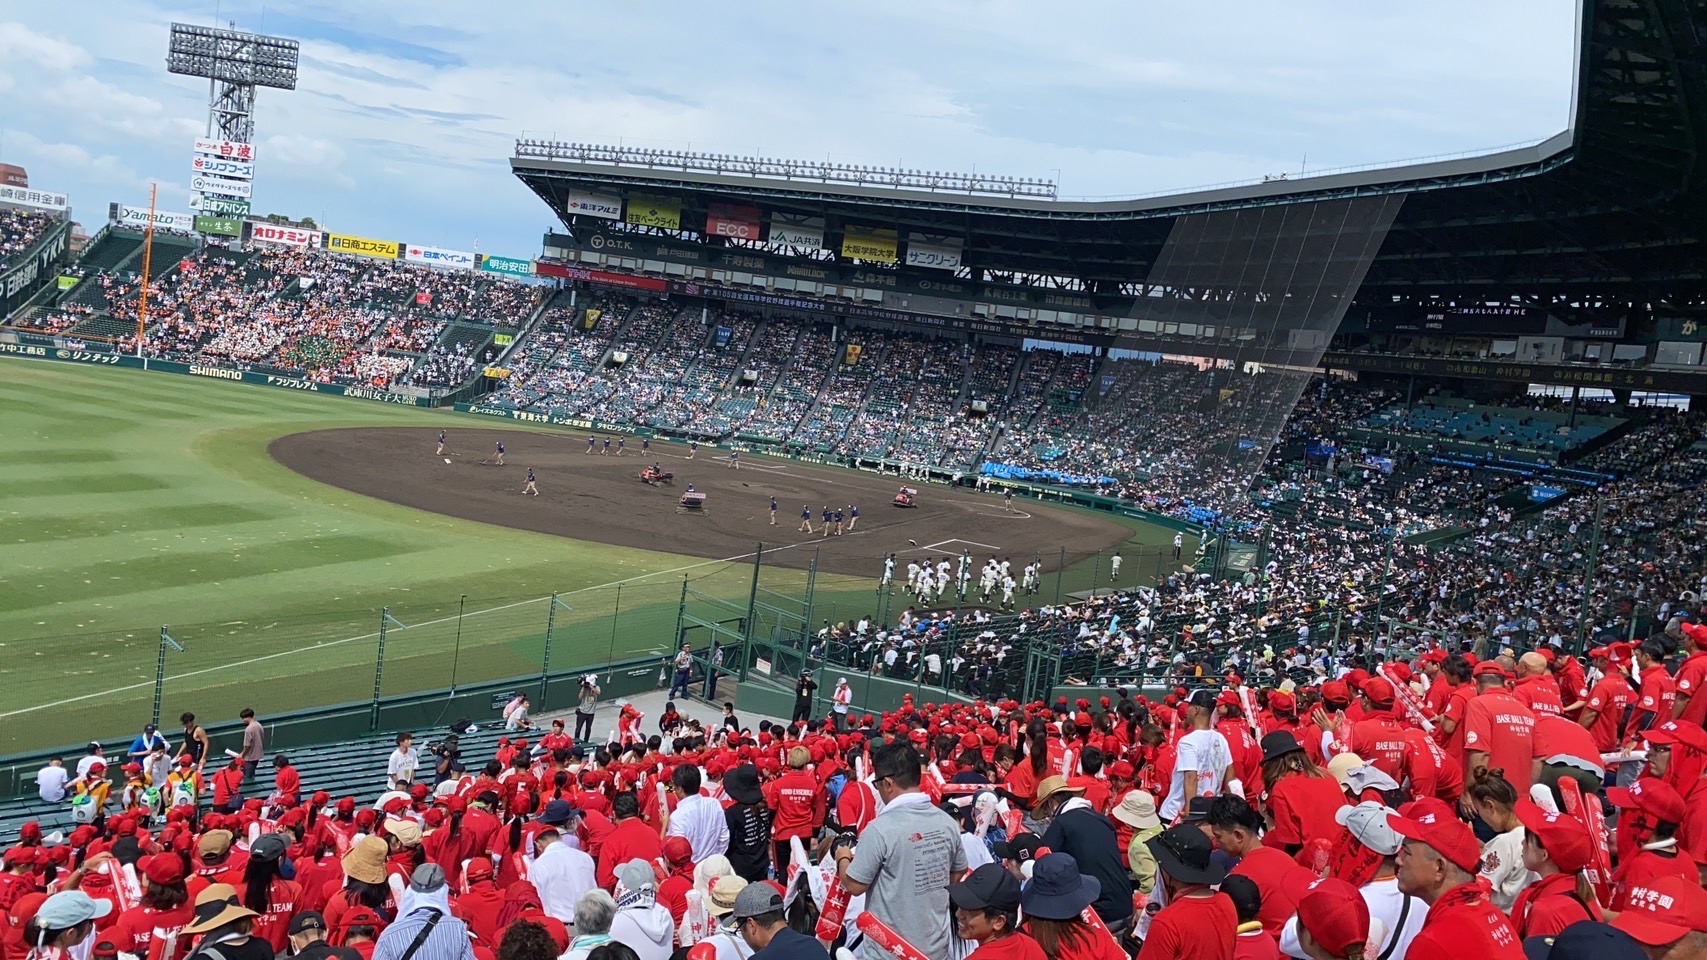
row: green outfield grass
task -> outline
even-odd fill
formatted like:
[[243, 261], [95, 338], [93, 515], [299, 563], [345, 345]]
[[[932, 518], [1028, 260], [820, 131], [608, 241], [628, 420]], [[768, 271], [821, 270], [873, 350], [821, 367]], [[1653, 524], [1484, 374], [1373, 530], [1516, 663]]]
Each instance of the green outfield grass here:
[[[265, 453], [269, 441], [292, 432], [348, 426], [421, 426], [424, 431], [471, 422], [458, 414], [136, 371], [6, 359], [0, 369], [0, 754], [130, 732], [149, 718], [161, 625], [188, 650], [170, 654], [162, 715], [168, 724], [187, 709], [208, 720], [230, 719], [245, 705], [265, 714], [371, 697], [381, 607], [407, 626], [388, 635], [383, 692], [393, 694], [539, 673], [551, 593], [572, 608], [558, 611], [550, 660], [554, 670], [665, 650], [673, 637], [684, 577], [700, 592], [746, 601], [753, 568], [750, 558], [727, 562], [561, 539], [425, 513], [324, 486], [281, 467]], [[879, 612], [874, 579], [820, 575], [815, 613], [835, 621]], [[1172, 534], [1135, 519], [1123, 583], [1148, 581], [1153, 554]], [[761, 583], [778, 592], [803, 592], [805, 572], [766, 565]], [[1094, 574], [1089, 561], [1067, 572], [1062, 590], [1084, 590]], [[1053, 599], [1055, 580], [1049, 577], [1042, 599]], [[1106, 581], [1106, 559], [1093, 564]], [[482, 430], [502, 423], [479, 417]]]

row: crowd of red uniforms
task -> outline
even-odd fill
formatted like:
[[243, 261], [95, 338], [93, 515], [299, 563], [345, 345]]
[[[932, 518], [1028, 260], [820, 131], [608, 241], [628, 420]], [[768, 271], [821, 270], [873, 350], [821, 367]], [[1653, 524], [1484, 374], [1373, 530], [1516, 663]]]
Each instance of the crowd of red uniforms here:
[[[658, 803], [676, 803], [661, 789], [678, 763], [702, 767], [706, 794], [728, 804], [720, 779], [743, 763], [757, 768], [773, 818], [772, 839], [814, 839], [824, 827], [858, 832], [878, 813], [875, 790], [851, 776], [833, 806], [824, 785], [859, 762], [867, 743], [905, 738], [931, 765], [922, 787], [939, 803], [974, 754], [1012, 796], [1028, 802], [1043, 777], [1061, 771], [1098, 811], [1109, 814], [1131, 788], [1165, 798], [1172, 778], [1175, 743], [1186, 731], [1183, 687], [1156, 702], [1137, 696], [1146, 724], [1108, 695], [1053, 703], [914, 704], [910, 694], [897, 712], [854, 718], [854, 729], [838, 732], [824, 722], [762, 729], [755, 738], [729, 734], [705, 750], [669, 756], [645, 751], [633, 723], [622, 727], [631, 744], [607, 767], [562, 760], [572, 741], [556, 732], [537, 741], [500, 739], [495, 758], [500, 774], [465, 775], [435, 791], [420, 783], [376, 808], [320, 792], [301, 799], [292, 769], [270, 800], [252, 799], [230, 815], [174, 807], [157, 828], [130, 814], [79, 827], [62, 843], [45, 845], [39, 825], [25, 824], [0, 873], [1, 958], [23, 959], [22, 928], [46, 894], [73, 886], [115, 904], [100, 933], [122, 950], [161, 960], [166, 946], [150, 934], [188, 921], [195, 894], [209, 883], [229, 882], [241, 892], [251, 841], [267, 833], [286, 833], [294, 880], [273, 879], [273, 913], [260, 921], [258, 935], [282, 949], [289, 917], [303, 910], [323, 911], [338, 943], [351, 928], [383, 928], [386, 917], [352, 902], [343, 890], [352, 852], [377, 853], [368, 837], [390, 838], [375, 862], [398, 890], [420, 860], [440, 863], [458, 892], [452, 906], [477, 936], [476, 955], [487, 957], [507, 924], [525, 916], [567, 941], [562, 925], [544, 914], [526, 876], [537, 812], [553, 799], [566, 800], [582, 814], [576, 829], [605, 889], [614, 887], [613, 866], [638, 858], [657, 863], [661, 899], [681, 921], [694, 866], [685, 840], [658, 836]], [[1465, 788], [1468, 743], [1480, 745], [1520, 790], [1528, 790], [1530, 757], [1563, 754], [1592, 758], [1624, 747], [1625, 706], [1668, 720], [1677, 687], [1689, 690], [1707, 674], [1707, 653], [1691, 656], [1675, 680], [1659, 666], [1643, 672], [1639, 697], [1624, 675], [1633, 665], [1629, 646], [1615, 644], [1589, 652], [1599, 675], [1592, 688], [1579, 662], [1549, 653], [1550, 669], [1476, 694], [1476, 682], [1455, 685], [1441, 668], [1449, 654], [1434, 649], [1413, 661], [1382, 664], [1374, 675], [1358, 669], [1313, 688], [1253, 690], [1232, 674], [1223, 679], [1213, 725], [1231, 746], [1236, 778], [1271, 823], [1263, 844], [1295, 851], [1299, 863], [1320, 871], [1343, 830], [1333, 816], [1339, 806], [1380, 796], [1349, 797], [1334, 780], [1293, 777], [1265, 789], [1260, 735], [1286, 731], [1322, 766], [1334, 752], [1354, 753], [1411, 790], [1410, 816], [1453, 808]], [[1639, 782], [1654, 807], [1628, 810], [1618, 844], [1620, 890], [1650, 879], [1629, 872], [1642, 817], [1677, 816], [1681, 846], [1695, 862], [1707, 861], [1706, 735], [1696, 723], [1654, 723], [1680, 755], [1663, 778]], [[189, 895], [180, 917], [154, 914], [137, 903], [138, 877], [152, 884], [185, 881]], [[1044, 726], [1047, 757], [1041, 776], [1022, 758], [1037, 720]], [[635, 790], [643, 817], [612, 823], [611, 797]], [[796, 744], [810, 751], [811, 768], [791, 771], [784, 756]], [[1108, 758], [1101, 770], [1087, 774], [1078, 761], [1090, 745]], [[1455, 720], [1453, 733], [1423, 731], [1422, 718]], [[1569, 717], [1587, 706], [1601, 719], [1586, 730]], [[1473, 664], [1472, 676], [1507, 672], [1498, 661]], [[1114, 818], [1123, 851], [1134, 829]], [[1707, 712], [1707, 698], [1693, 698], [1688, 713]], [[512, 848], [510, 822], [519, 823], [521, 842]], [[1409, 686], [1412, 697], [1396, 696], [1395, 683]], [[350, 943], [367, 956], [372, 941]]]

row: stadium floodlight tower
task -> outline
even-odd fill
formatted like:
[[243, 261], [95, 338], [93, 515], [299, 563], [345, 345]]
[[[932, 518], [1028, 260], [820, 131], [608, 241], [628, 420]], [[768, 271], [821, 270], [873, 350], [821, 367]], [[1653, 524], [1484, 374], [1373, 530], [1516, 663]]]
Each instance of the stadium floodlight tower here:
[[167, 65], [169, 73], [210, 79], [208, 137], [241, 143], [253, 143], [253, 112], [257, 88], [296, 89], [300, 44], [295, 40], [173, 22], [171, 29]]

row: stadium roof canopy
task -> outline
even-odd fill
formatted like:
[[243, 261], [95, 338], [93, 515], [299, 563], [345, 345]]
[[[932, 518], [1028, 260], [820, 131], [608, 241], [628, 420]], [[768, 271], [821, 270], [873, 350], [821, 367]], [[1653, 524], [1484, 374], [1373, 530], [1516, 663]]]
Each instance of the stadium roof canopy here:
[[1707, 127], [1707, 3], [1700, 0], [1581, 0], [1573, 121], [1568, 129], [1539, 143], [1495, 153], [1122, 200], [1081, 201], [1053, 198], [1053, 185], [1031, 182], [971, 184], [874, 172], [869, 178], [831, 169], [828, 179], [810, 175], [819, 166], [520, 141], [511, 170], [557, 212], [571, 232], [609, 223], [568, 212], [569, 195], [584, 192], [675, 201], [686, 240], [721, 244], [700, 231], [712, 204], [758, 208], [767, 217], [823, 218], [827, 249], [849, 224], [962, 241], [959, 277], [973, 281], [1066, 285], [1099, 302], [1143, 297], [1170, 240], [1193, 215], [1272, 215], [1286, 208], [1383, 199], [1392, 220], [1363, 276], [1358, 301], [1365, 304], [1438, 297], [1466, 303], [1531, 297], [1567, 301], [1697, 304], [1707, 290], [1707, 193], [1701, 134]]

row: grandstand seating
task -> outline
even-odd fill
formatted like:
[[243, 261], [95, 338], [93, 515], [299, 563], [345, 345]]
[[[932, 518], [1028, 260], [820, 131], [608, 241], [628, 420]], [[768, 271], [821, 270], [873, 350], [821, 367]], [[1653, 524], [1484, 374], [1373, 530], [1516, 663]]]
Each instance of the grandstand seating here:
[[1611, 417], [1578, 416], [1574, 425], [1566, 414], [1549, 410], [1524, 410], [1475, 404], [1458, 398], [1441, 397], [1425, 400], [1407, 408], [1395, 406], [1373, 412], [1359, 421], [1357, 425], [1376, 433], [1429, 437], [1468, 443], [1481, 443], [1558, 454], [1581, 445], [1621, 422]]

